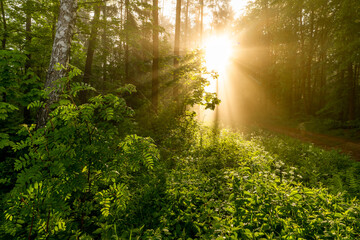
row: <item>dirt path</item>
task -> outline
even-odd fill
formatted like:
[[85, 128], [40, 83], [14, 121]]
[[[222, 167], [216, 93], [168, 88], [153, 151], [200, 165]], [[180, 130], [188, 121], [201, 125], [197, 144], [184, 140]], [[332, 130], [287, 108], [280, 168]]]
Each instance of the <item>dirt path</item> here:
[[279, 133], [287, 135], [291, 137], [296, 138], [304, 142], [308, 142], [312, 143], [317, 146], [321, 147], [325, 149], [334, 149], [342, 151], [342, 152], [350, 155], [355, 161], [360, 161], [360, 142], [353, 142], [349, 140], [344, 138], [331, 136], [322, 134], [315, 133], [304, 130], [299, 130], [299, 129], [281, 126], [271, 125], [262, 125], [261, 127], [270, 131]]

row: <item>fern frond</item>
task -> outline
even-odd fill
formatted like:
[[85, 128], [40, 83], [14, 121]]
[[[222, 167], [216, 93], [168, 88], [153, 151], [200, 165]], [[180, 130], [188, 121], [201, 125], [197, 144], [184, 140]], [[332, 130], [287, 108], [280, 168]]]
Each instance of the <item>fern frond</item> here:
[[70, 95], [71, 95], [75, 97], [77, 96], [78, 92], [83, 91], [96, 91], [96, 89], [89, 84], [82, 82], [73, 82], [72, 84], [71, 82], [71, 86]]

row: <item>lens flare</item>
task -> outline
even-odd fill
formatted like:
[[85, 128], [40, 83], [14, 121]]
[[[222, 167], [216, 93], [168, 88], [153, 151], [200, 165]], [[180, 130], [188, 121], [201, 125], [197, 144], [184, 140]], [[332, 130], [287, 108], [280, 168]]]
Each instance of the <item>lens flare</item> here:
[[232, 51], [232, 43], [230, 39], [226, 36], [213, 36], [206, 42], [205, 47], [205, 57], [206, 65], [207, 69], [211, 71], [215, 71], [220, 73], [224, 71], [225, 71], [227, 65], [228, 65], [229, 61]]

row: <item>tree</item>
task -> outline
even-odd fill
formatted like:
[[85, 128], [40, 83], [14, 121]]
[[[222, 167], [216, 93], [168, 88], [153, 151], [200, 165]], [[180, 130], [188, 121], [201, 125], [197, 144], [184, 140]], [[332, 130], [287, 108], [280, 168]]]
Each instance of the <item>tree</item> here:
[[185, 21], [184, 38], [184, 44], [185, 50], [188, 50], [189, 44], [189, 36], [188, 38], [189, 34], [189, 6], [190, 0], [188, 0], [186, 1], [185, 16]]
[[334, 1], [326, 0], [306, 0], [302, 1], [290, 0], [271, 1], [265, 0], [258, 0], [253, 3], [248, 16], [243, 19], [243, 25], [250, 31], [246, 34], [249, 47], [255, 48], [257, 46], [267, 51], [254, 50], [253, 67], [258, 74], [264, 88], [267, 93], [267, 100], [282, 108], [284, 107], [291, 116], [310, 116], [315, 115], [323, 117], [336, 119], [342, 121], [353, 120], [360, 117], [358, 109], [359, 101], [359, 80], [358, 67], [360, 62], [358, 51], [360, 44], [359, 1], [347, 0], [338, 0]]
[[179, 98], [178, 97], [179, 92], [178, 79], [178, 71], [177, 71], [179, 67], [179, 58], [180, 38], [180, 33], [181, 13], [181, 0], [177, 0], [176, 7], [176, 15], [175, 32], [175, 36], [174, 55], [174, 70], [175, 68], [174, 77], [174, 83], [173, 94], [175, 99]]
[[102, 17], [104, 25], [103, 27], [103, 31], [101, 39], [102, 43], [102, 48], [103, 46], [102, 53], [102, 83], [103, 81], [102, 85], [104, 89], [106, 84], [107, 78], [107, 62], [108, 56], [107, 41], [108, 43], [107, 34], [107, 30], [108, 26], [107, 21], [107, 7], [106, 2], [105, 2], [102, 7], [102, 11], [103, 15]]
[[154, 112], [157, 113], [158, 109], [159, 95], [159, 78], [158, 74], [159, 68], [159, 33], [158, 12], [158, 0], [153, 0], [153, 55], [152, 76], [152, 103]]
[[130, 25], [130, 17], [131, 19], [130, 12], [130, 4], [129, 0], [125, 0], [125, 14], [126, 18], [125, 27], [125, 82], [127, 83], [131, 83], [130, 77], [129, 74], [129, 47], [130, 41], [129, 37]]
[[[49, 113], [51, 105], [55, 102], [59, 100], [59, 95], [60, 91], [59, 86], [55, 84], [55, 81], [63, 77], [65, 77], [70, 55], [70, 49], [74, 25], [75, 23], [77, 4], [77, 0], [61, 0], [56, 32], [54, 41], [52, 51], [49, 68], [47, 74], [45, 85], [45, 89], [50, 91], [49, 97], [46, 103], [46, 106], [40, 110], [38, 117], [38, 128], [44, 127], [46, 123]], [[64, 66], [59, 69], [58, 70], [57, 65]]]
[[203, 43], [203, 27], [204, 11], [204, 0], [200, 0], [200, 20], [201, 18], [200, 23], [200, 45], [204, 44]]
[[[94, 7], [94, 16], [92, 22], [90, 37], [89, 37], [87, 53], [85, 67], [83, 79], [83, 82], [86, 84], [90, 83], [90, 80], [92, 72], [92, 67], [95, 48], [98, 29], [99, 20], [100, 14], [100, 6], [101, 5], [97, 4]], [[87, 96], [86, 91], [82, 91], [80, 97], [82, 102], [85, 103], [87, 99]]]
[[2, 18], [3, 29], [2, 38], [2, 49], [6, 49], [7, 33], [7, 28], [5, 12], [4, 8], [4, 4], [5, 0], [1, 0], [0, 3]]
[[[31, 1], [29, 0], [27, 0], [25, 5], [26, 21], [25, 27], [26, 37], [26, 41], [25, 45], [28, 49], [31, 43], [32, 37], [31, 29], [32, 25], [31, 6]], [[31, 63], [31, 53], [28, 53], [27, 55], [27, 59], [28, 58], [26, 62], [25, 67], [27, 69], [30, 67]]]

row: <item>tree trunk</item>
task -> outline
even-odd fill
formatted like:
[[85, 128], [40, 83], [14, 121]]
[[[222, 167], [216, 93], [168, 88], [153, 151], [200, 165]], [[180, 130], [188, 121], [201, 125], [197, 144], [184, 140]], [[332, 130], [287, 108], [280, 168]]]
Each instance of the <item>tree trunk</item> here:
[[104, 2], [102, 10], [103, 12], [103, 25], [104, 23], [102, 38], [102, 53], [103, 51], [102, 60], [102, 80], [103, 82], [102, 85], [104, 91], [106, 89], [107, 75], [107, 58], [108, 54], [107, 45], [107, 7], [106, 2]]
[[[26, 8], [26, 23], [25, 27], [26, 35], [26, 39], [25, 45], [27, 49], [30, 47], [32, 38], [31, 31], [32, 24], [31, 22], [32, 18], [31, 14], [29, 1], [27, 1]], [[30, 68], [31, 60], [31, 55], [29, 52], [27, 55], [27, 59], [25, 65], [25, 69], [26, 69]]]
[[[98, 30], [99, 19], [100, 13], [100, 5], [95, 5], [94, 8], [94, 17], [92, 23], [87, 52], [87, 54], [84, 72], [83, 81], [84, 83], [89, 84], [90, 82], [91, 77], [92, 73], [92, 66], [94, 53], [95, 49], [96, 41]], [[82, 91], [80, 94], [80, 99], [83, 104], [87, 101], [87, 95], [86, 91]]]
[[4, 7], [4, 3], [2, 3], [6, 0], [0, 0], [1, 14], [2, 14], [3, 30], [4, 30], [2, 38], [2, 49], [4, 50], [6, 49], [7, 33], [7, 27], [5, 13]]
[[[25, 30], [26, 34], [25, 41], [25, 48], [28, 52], [27, 57], [25, 64], [25, 71], [28, 72], [28, 71], [31, 66], [31, 58], [30, 47], [32, 39], [32, 34], [31, 30], [32, 24], [31, 5], [31, 2], [32, 1], [28, 0], [26, 2], [25, 9], [26, 17]], [[23, 112], [24, 122], [27, 123], [31, 123], [31, 117], [30, 110], [26, 107], [23, 108]], [[27, 85], [25, 85], [24, 94], [28, 94], [30, 91], [31, 86]]]
[[348, 67], [348, 109], [348, 120], [354, 120], [355, 118], [356, 100], [356, 83], [354, 75], [353, 64], [349, 62]]
[[130, 22], [129, 24], [129, 14], [130, 16], [129, 9], [129, 0], [125, 0], [125, 13], [126, 17], [125, 28], [125, 65], [125, 83], [131, 83], [129, 75], [129, 29]]
[[157, 113], [158, 109], [159, 95], [159, 73], [158, 75], [159, 67], [159, 33], [158, 12], [158, 0], [153, 0], [153, 55], [152, 76], [152, 104], [154, 112]]
[[356, 118], [360, 118], [359, 113], [360, 115], [359, 107], [358, 107], [360, 104], [360, 93], [359, 95], [360, 80], [359, 75], [360, 77], [360, 64], [357, 64], [355, 69], [354, 78], [355, 83], [356, 103], [356, 110], [355, 112]]
[[314, 13], [315, 12], [311, 11], [310, 16], [310, 25], [309, 48], [307, 62], [305, 67], [306, 69], [305, 77], [306, 81], [305, 86], [305, 104], [306, 112], [309, 116], [310, 115], [314, 112], [312, 112], [313, 105], [312, 86], [312, 77], [313, 73], [312, 67], [312, 63], [314, 52], [315, 37], [314, 32], [315, 31], [314, 26]]
[[300, 34], [299, 38], [300, 52], [300, 71], [299, 92], [299, 97], [301, 101], [299, 101], [300, 105], [302, 105], [302, 109], [303, 113], [306, 109], [305, 104], [306, 106], [306, 95], [305, 97], [306, 91], [306, 80], [305, 67], [306, 63], [305, 56], [305, 39], [303, 17], [302, 8], [300, 9], [299, 20], [299, 28]]
[[176, 100], [177, 100], [179, 92], [178, 80], [178, 76], [179, 60], [178, 61], [179, 55], [180, 37], [180, 33], [181, 13], [181, 0], [177, 0], [176, 9], [176, 17], [175, 32], [175, 36], [174, 55], [174, 70], [175, 68], [174, 77], [174, 82], [173, 95], [175, 99]]
[[[58, 16], [57, 28], [53, 45], [49, 68], [47, 74], [45, 85], [45, 89], [50, 89], [51, 91], [49, 95], [46, 106], [40, 110], [38, 117], [38, 128], [41, 128], [45, 126], [49, 113], [51, 105], [55, 102], [59, 100], [59, 95], [61, 90], [59, 85], [55, 85], [54, 81], [66, 76], [66, 69], [68, 65], [70, 54], [70, 50], [73, 31], [74, 26], [75, 22], [77, 5], [77, 0], [61, 0], [60, 5], [59, 18]], [[60, 70], [56, 70], [56, 64], [64, 65], [64, 68]]]
[[320, 73], [320, 82], [319, 91], [320, 89], [319, 96], [319, 103], [318, 110], [322, 109], [325, 105], [326, 86], [326, 50], [321, 53], [320, 62], [321, 66]]
[[186, 51], [189, 47], [189, 37], [188, 39], [189, 31], [189, 6], [190, 0], [187, 0], [186, 4], [185, 15], [185, 22], [184, 37], [185, 37], [184, 42], [185, 46], [184, 44], [184, 47]]
[[203, 21], [204, 15], [203, 17], [204, 5], [203, 0], [200, 0], [200, 15], [201, 19], [200, 26], [200, 46], [202, 46], [203, 42]]
[[264, 85], [266, 93], [263, 105], [265, 112], [269, 110], [271, 96], [273, 92], [272, 85], [272, 81], [271, 58], [271, 50], [270, 21], [270, 17], [269, 13], [270, 11], [269, 0], [266, 0], [262, 2], [262, 10], [264, 14], [264, 25], [265, 29], [264, 34], [264, 54], [263, 58], [264, 76]]
[[346, 101], [347, 103], [346, 96], [347, 92], [346, 85], [345, 74], [345, 70], [343, 69], [341, 69], [339, 79], [341, 87], [341, 101], [342, 105], [339, 107], [341, 107], [340, 111], [340, 115], [339, 117], [342, 123], [344, 123], [346, 119], [348, 107], [347, 109], [346, 105], [347, 107]]
[[[4, 0], [0, 0], [1, 14], [2, 14], [3, 30], [4, 28], [2, 39], [2, 50], [5, 50], [6, 48], [7, 32], [7, 27], [5, 15], [4, 4], [3, 5]], [[3, 92], [2, 97], [2, 101], [5, 102], [7, 101], [7, 97], [6, 92]]]

